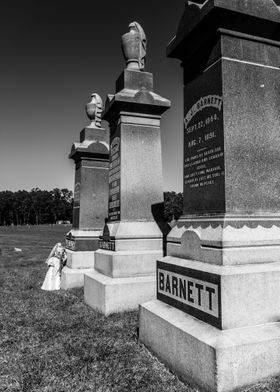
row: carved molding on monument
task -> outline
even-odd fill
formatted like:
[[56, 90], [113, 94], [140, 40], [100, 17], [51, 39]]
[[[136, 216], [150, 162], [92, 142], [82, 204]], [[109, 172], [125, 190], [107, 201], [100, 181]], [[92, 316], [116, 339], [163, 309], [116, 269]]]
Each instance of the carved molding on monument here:
[[270, 215], [249, 215], [241, 214], [237, 215], [227, 214], [216, 214], [212, 215], [210, 214], [207, 216], [182, 216], [177, 223], [177, 227], [189, 227], [190, 225], [195, 228], [199, 227], [206, 228], [212, 228], [214, 229], [220, 226], [224, 228], [231, 227], [237, 229], [241, 229], [245, 227], [252, 229], [259, 227], [268, 228], [275, 226], [280, 228], [280, 216], [276, 214], [277, 215], [268, 214]]
[[233, 244], [253, 245], [256, 244], [280, 244], [280, 227], [274, 224], [269, 227], [264, 227], [260, 225], [253, 227], [244, 226], [238, 228], [228, 225], [225, 227], [220, 224], [213, 228], [211, 225], [205, 226], [191, 223], [183, 226], [177, 225], [170, 234], [170, 238], [171, 236], [182, 238], [183, 234], [187, 231], [191, 231], [196, 233], [200, 240], [201, 245], [229, 246], [233, 246]]
[[210, 227], [204, 228], [200, 226], [185, 225], [180, 227], [176, 226], [168, 236], [168, 255], [185, 259], [195, 260], [209, 264], [218, 265], [237, 265], [250, 264], [273, 263], [280, 259], [280, 228], [274, 225], [270, 228], [266, 228], [259, 226], [255, 228], [251, 228], [245, 227], [237, 229], [229, 226], [225, 228], [221, 226], [214, 228]]

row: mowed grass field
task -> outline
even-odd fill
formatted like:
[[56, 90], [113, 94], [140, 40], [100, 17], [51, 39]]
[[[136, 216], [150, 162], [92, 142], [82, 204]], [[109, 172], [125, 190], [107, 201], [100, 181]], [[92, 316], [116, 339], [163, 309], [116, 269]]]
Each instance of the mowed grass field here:
[[[59, 226], [40, 226], [38, 227], [22, 227], [0, 228], [0, 391], [47, 392], [84, 392], [88, 391], [105, 392], [110, 391], [129, 392], [133, 391], [164, 392], [193, 392], [197, 390], [184, 384], [139, 343], [137, 338], [138, 312], [132, 312], [104, 317], [85, 305], [83, 301], [83, 289], [69, 291], [47, 292], [40, 290], [46, 271], [45, 259], [56, 242], [63, 242], [69, 227]], [[245, 390], [251, 392], [280, 391], [280, 382], [278, 377]], [[20, 248], [23, 252], [16, 252], [13, 248]]]

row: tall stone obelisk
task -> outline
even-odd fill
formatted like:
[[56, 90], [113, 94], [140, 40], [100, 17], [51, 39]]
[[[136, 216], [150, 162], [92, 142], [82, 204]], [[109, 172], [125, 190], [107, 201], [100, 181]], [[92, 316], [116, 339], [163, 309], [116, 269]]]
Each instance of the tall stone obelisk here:
[[91, 123], [80, 132], [80, 143], [74, 143], [69, 157], [75, 161], [75, 181], [74, 196], [73, 219], [73, 226], [66, 238], [67, 260], [67, 265], [62, 271], [61, 284], [61, 288], [66, 289], [77, 287], [82, 287], [84, 284], [84, 273], [90, 271], [94, 271], [94, 256], [95, 252], [98, 248], [98, 242], [108, 211], [107, 201], [108, 197], [109, 148], [109, 132], [101, 127], [102, 101], [99, 95], [94, 93], [91, 102], [86, 105], [86, 111]]
[[122, 37], [124, 55], [127, 62], [127, 67], [116, 82], [116, 94], [108, 96], [103, 118], [110, 123], [110, 141], [111, 145], [110, 156], [109, 187], [109, 219], [104, 228], [100, 243], [100, 248], [95, 255], [95, 265], [96, 273], [85, 275], [85, 302], [94, 308], [105, 314], [127, 310], [136, 309], [141, 302], [155, 297], [155, 281], [156, 259], [163, 255], [163, 235], [154, 219], [153, 209], [163, 202], [161, 146], [160, 124], [161, 116], [170, 106], [170, 101], [153, 92], [153, 74], [144, 71], [146, 48], [146, 39], [144, 31], [138, 23], [134, 22], [129, 26], [130, 31]]
[[184, 215], [168, 237], [168, 256], [157, 262], [157, 300], [140, 306], [140, 340], [185, 380], [194, 382], [209, 391], [229, 392], [280, 373], [280, 154], [280, 9], [274, 0], [196, 0], [188, 1], [176, 35], [168, 48], [168, 56], [181, 59], [184, 73]]

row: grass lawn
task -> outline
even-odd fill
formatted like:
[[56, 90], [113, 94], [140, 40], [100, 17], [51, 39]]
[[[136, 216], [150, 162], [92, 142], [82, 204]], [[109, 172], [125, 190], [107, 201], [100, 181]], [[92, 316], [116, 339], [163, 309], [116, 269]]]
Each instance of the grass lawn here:
[[[40, 289], [46, 270], [44, 262], [55, 242], [63, 242], [69, 227], [59, 226], [40, 227], [24, 227], [0, 228], [0, 391], [47, 392], [84, 392], [89, 391], [104, 392], [109, 391], [130, 392], [134, 391], [163, 392], [192, 392], [197, 391], [181, 383], [175, 375], [170, 372], [137, 341], [138, 313], [133, 312], [105, 317], [95, 312], [83, 303], [83, 289], [69, 291], [45, 292]], [[251, 392], [280, 391], [280, 379], [276, 378], [246, 390]], [[15, 252], [14, 247], [22, 249], [22, 252]]]

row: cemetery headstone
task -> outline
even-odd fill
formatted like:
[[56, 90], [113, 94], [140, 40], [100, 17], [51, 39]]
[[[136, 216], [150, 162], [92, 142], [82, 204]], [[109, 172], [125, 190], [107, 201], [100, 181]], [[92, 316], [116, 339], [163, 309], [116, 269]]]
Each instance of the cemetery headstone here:
[[163, 255], [163, 235], [153, 216], [153, 207], [163, 201], [160, 121], [162, 115], [170, 106], [170, 101], [160, 96], [153, 91], [153, 74], [144, 71], [146, 52], [146, 37], [142, 28], [136, 21], [129, 25], [129, 32], [122, 37], [122, 47], [127, 66], [116, 82], [116, 94], [108, 96], [103, 119], [108, 121], [110, 126], [109, 210], [108, 218], [100, 240], [100, 248], [95, 254], [95, 274], [86, 273], [84, 291], [87, 304], [105, 314], [133, 309], [137, 308], [139, 303], [155, 297], [155, 282], [156, 260]]
[[280, 46], [280, 10], [274, 0], [214, 0], [186, 1], [185, 11], [175, 37], [168, 46], [168, 56], [182, 60], [184, 79], [184, 214], [168, 236], [167, 257], [157, 260], [157, 300], [140, 306], [140, 340], [183, 379], [196, 384], [208, 391], [228, 392], [239, 389], [280, 373], [280, 173], [280, 88], [279, 84]]
[[64, 290], [75, 287], [82, 287], [84, 284], [84, 273], [90, 271], [94, 271], [94, 254], [98, 247], [99, 237], [102, 231], [104, 221], [108, 213], [108, 207], [107, 203], [108, 195], [109, 148], [109, 131], [101, 128], [102, 101], [99, 95], [94, 93], [91, 102], [86, 105], [86, 111], [91, 123], [80, 132], [80, 143], [74, 143], [69, 157], [75, 161], [75, 183], [74, 192], [73, 223], [71, 231], [66, 235], [67, 264], [62, 271], [61, 286]]

